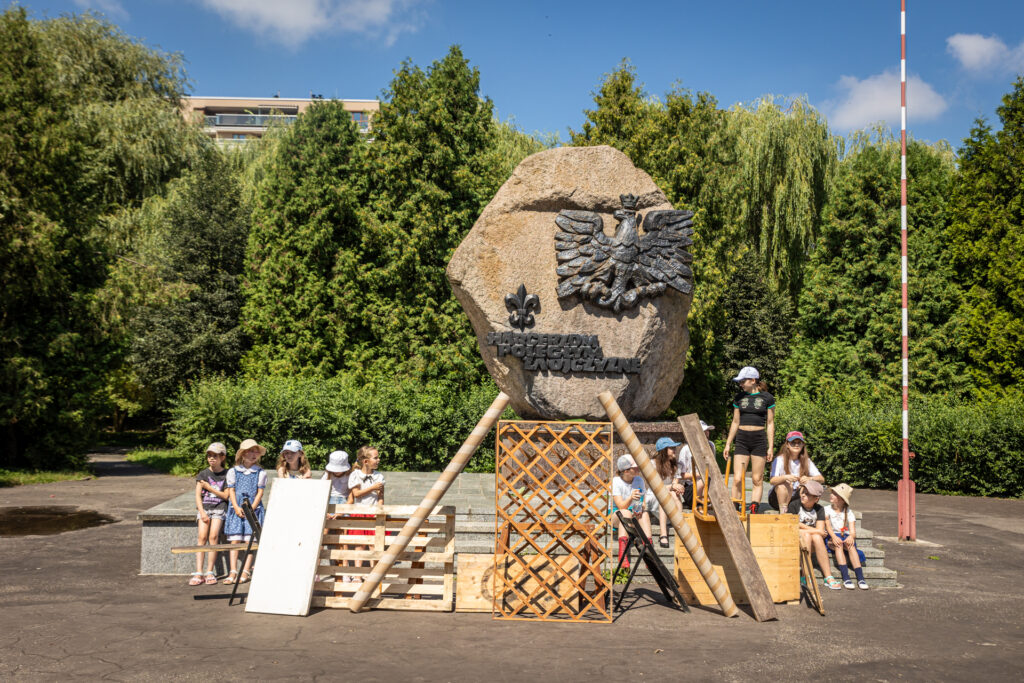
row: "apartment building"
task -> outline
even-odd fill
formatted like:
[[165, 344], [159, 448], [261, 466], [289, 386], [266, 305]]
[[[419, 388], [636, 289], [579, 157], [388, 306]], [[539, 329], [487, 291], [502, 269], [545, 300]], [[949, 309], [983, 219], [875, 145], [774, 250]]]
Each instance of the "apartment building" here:
[[[200, 120], [205, 124], [204, 131], [221, 145], [243, 144], [247, 141], [261, 137], [270, 126], [277, 124], [289, 124], [321, 98], [284, 98], [275, 96], [267, 98], [186, 96], [184, 114], [188, 120]], [[347, 100], [341, 100], [345, 109], [351, 113], [361, 132], [369, 134], [372, 115], [380, 109], [378, 100]]]

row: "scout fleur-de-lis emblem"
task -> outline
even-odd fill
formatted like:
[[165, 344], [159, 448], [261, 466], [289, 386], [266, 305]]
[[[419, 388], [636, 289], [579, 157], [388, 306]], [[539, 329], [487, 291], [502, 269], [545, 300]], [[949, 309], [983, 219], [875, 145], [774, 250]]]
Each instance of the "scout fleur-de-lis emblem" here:
[[539, 297], [534, 294], [527, 294], [525, 284], [521, 284], [515, 294], [506, 294], [505, 299], [506, 308], [510, 311], [509, 323], [513, 328], [517, 328], [521, 331], [528, 327], [532, 327], [535, 323], [534, 311], [539, 311]]

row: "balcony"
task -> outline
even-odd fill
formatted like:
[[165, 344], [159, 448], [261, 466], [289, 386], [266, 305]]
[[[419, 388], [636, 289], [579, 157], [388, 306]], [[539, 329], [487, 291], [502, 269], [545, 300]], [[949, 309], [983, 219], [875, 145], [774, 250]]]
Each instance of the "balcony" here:
[[219, 114], [204, 116], [206, 126], [253, 127], [264, 128], [274, 123], [291, 124], [298, 118], [294, 115], [235, 114]]

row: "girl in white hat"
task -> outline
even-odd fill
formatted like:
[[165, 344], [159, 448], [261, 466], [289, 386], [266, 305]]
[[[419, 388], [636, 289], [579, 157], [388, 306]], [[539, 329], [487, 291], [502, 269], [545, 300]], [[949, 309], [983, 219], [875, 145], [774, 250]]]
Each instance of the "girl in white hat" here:
[[763, 492], [763, 480], [766, 462], [771, 462], [774, 456], [775, 414], [775, 398], [768, 392], [766, 383], [762, 380], [756, 368], [749, 366], [742, 368], [734, 380], [740, 388], [733, 401], [733, 417], [723, 452], [725, 459], [734, 458], [732, 499], [741, 500], [747, 466], [751, 465], [752, 483], [751, 514], [757, 514]]
[[856, 538], [855, 517], [849, 505], [853, 490], [849, 485], [842, 483], [830, 489], [831, 505], [824, 507], [826, 527], [826, 546], [834, 556], [846, 589], [855, 589], [854, 582], [850, 577], [847, 565], [847, 559], [854, 570], [859, 588], [866, 591], [869, 587], [863, 574], [861, 552], [855, 545]]

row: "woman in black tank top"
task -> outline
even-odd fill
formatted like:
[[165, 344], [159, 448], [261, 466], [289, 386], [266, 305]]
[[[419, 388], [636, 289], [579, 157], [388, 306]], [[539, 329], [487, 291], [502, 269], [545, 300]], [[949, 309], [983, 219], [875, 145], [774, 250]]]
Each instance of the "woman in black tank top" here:
[[748, 462], [752, 465], [751, 470], [753, 487], [750, 512], [756, 515], [763, 493], [763, 482], [766, 463], [771, 461], [774, 456], [774, 417], [775, 399], [767, 390], [767, 386], [760, 378], [756, 368], [744, 367], [734, 379], [739, 385], [741, 390], [735, 397], [733, 403], [733, 417], [724, 448], [724, 458], [736, 457], [733, 466], [733, 499], [741, 499]]

